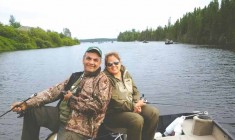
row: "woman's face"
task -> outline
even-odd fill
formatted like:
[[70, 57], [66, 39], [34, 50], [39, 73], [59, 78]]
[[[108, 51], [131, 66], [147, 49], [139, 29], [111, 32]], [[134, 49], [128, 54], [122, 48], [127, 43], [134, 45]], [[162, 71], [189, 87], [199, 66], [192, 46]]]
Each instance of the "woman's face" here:
[[114, 56], [109, 56], [107, 60], [107, 66], [106, 66], [108, 71], [112, 74], [114, 75], [119, 73], [120, 71], [121, 66], [121, 62]]

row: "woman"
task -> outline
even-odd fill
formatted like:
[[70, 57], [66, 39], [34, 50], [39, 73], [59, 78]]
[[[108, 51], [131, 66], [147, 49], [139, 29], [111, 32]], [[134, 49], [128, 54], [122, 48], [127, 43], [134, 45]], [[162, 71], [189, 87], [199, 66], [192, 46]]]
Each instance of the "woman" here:
[[145, 104], [143, 99], [140, 99], [139, 92], [132, 78], [128, 72], [125, 68], [121, 63], [121, 60], [117, 52], [112, 52], [105, 55], [105, 65], [106, 67], [104, 71], [109, 78], [113, 86], [112, 97], [108, 106], [108, 109], [106, 114], [105, 121], [104, 121], [106, 125], [112, 128], [127, 128], [127, 140], [153, 140], [159, 116], [159, 112], [158, 109], [149, 105]]

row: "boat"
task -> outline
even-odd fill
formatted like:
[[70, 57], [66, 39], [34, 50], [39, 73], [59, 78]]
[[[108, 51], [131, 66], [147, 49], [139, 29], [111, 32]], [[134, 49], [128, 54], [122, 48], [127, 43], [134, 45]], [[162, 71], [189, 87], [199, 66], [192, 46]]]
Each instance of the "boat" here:
[[165, 44], [173, 44], [173, 40], [166, 39]]
[[[154, 140], [235, 140], [235, 138], [217, 122], [209, 117], [208, 113], [205, 111], [202, 112], [198, 111], [193, 111], [195, 112], [187, 113], [183, 113], [164, 115], [160, 115], [156, 133], [155, 132]], [[103, 131], [98, 135], [96, 139], [92, 139], [95, 140], [126, 140], [127, 135], [123, 133], [112, 131], [103, 125], [102, 124], [100, 129]], [[51, 136], [46, 140], [56, 140], [55, 136]]]
[[144, 40], [143, 43], [148, 43], [148, 41]]

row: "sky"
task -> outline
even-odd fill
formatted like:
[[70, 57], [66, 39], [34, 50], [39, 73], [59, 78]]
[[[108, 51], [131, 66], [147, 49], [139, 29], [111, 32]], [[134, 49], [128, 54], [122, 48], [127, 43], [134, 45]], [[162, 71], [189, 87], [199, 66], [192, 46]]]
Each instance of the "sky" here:
[[72, 37], [76, 37], [78, 39], [103, 38], [117, 38], [120, 32], [129, 31], [133, 29], [137, 31], [142, 31], [150, 28], [155, 29], [159, 26], [163, 27], [168, 24], [169, 18], [173, 25], [177, 19], [179, 19], [188, 12], [193, 12], [194, 8], [203, 8], [209, 4], [212, 0], [0, 0], [0, 22], [5, 25], [9, 25], [10, 14], [14, 16], [16, 22], [20, 22], [21, 26], [39, 27], [45, 30], [55, 31], [59, 33], [63, 32], [63, 28], [67, 28], [72, 32]]

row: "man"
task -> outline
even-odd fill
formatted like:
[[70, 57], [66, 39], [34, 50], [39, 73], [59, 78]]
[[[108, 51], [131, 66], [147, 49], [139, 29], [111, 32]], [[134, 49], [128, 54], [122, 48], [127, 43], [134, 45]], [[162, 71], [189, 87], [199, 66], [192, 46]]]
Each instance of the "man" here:
[[[25, 111], [24, 118], [21, 140], [39, 140], [39, 135], [40, 127], [42, 126], [47, 128], [54, 132], [58, 132], [57, 136], [58, 140], [85, 140], [96, 137], [98, 129], [104, 118], [107, 107], [111, 97], [111, 87], [108, 79], [105, 74], [101, 70], [101, 63], [102, 51], [97, 47], [89, 47], [85, 53], [83, 59], [84, 71], [80, 72], [73, 73], [69, 79], [59, 84], [48, 89], [38, 93], [37, 96], [33, 97], [25, 103], [19, 106], [20, 107], [15, 107], [13, 111], [18, 112]], [[61, 99], [57, 107], [44, 106], [45, 104], [53, 102]], [[14, 106], [18, 103], [16, 103], [12, 106]]]

